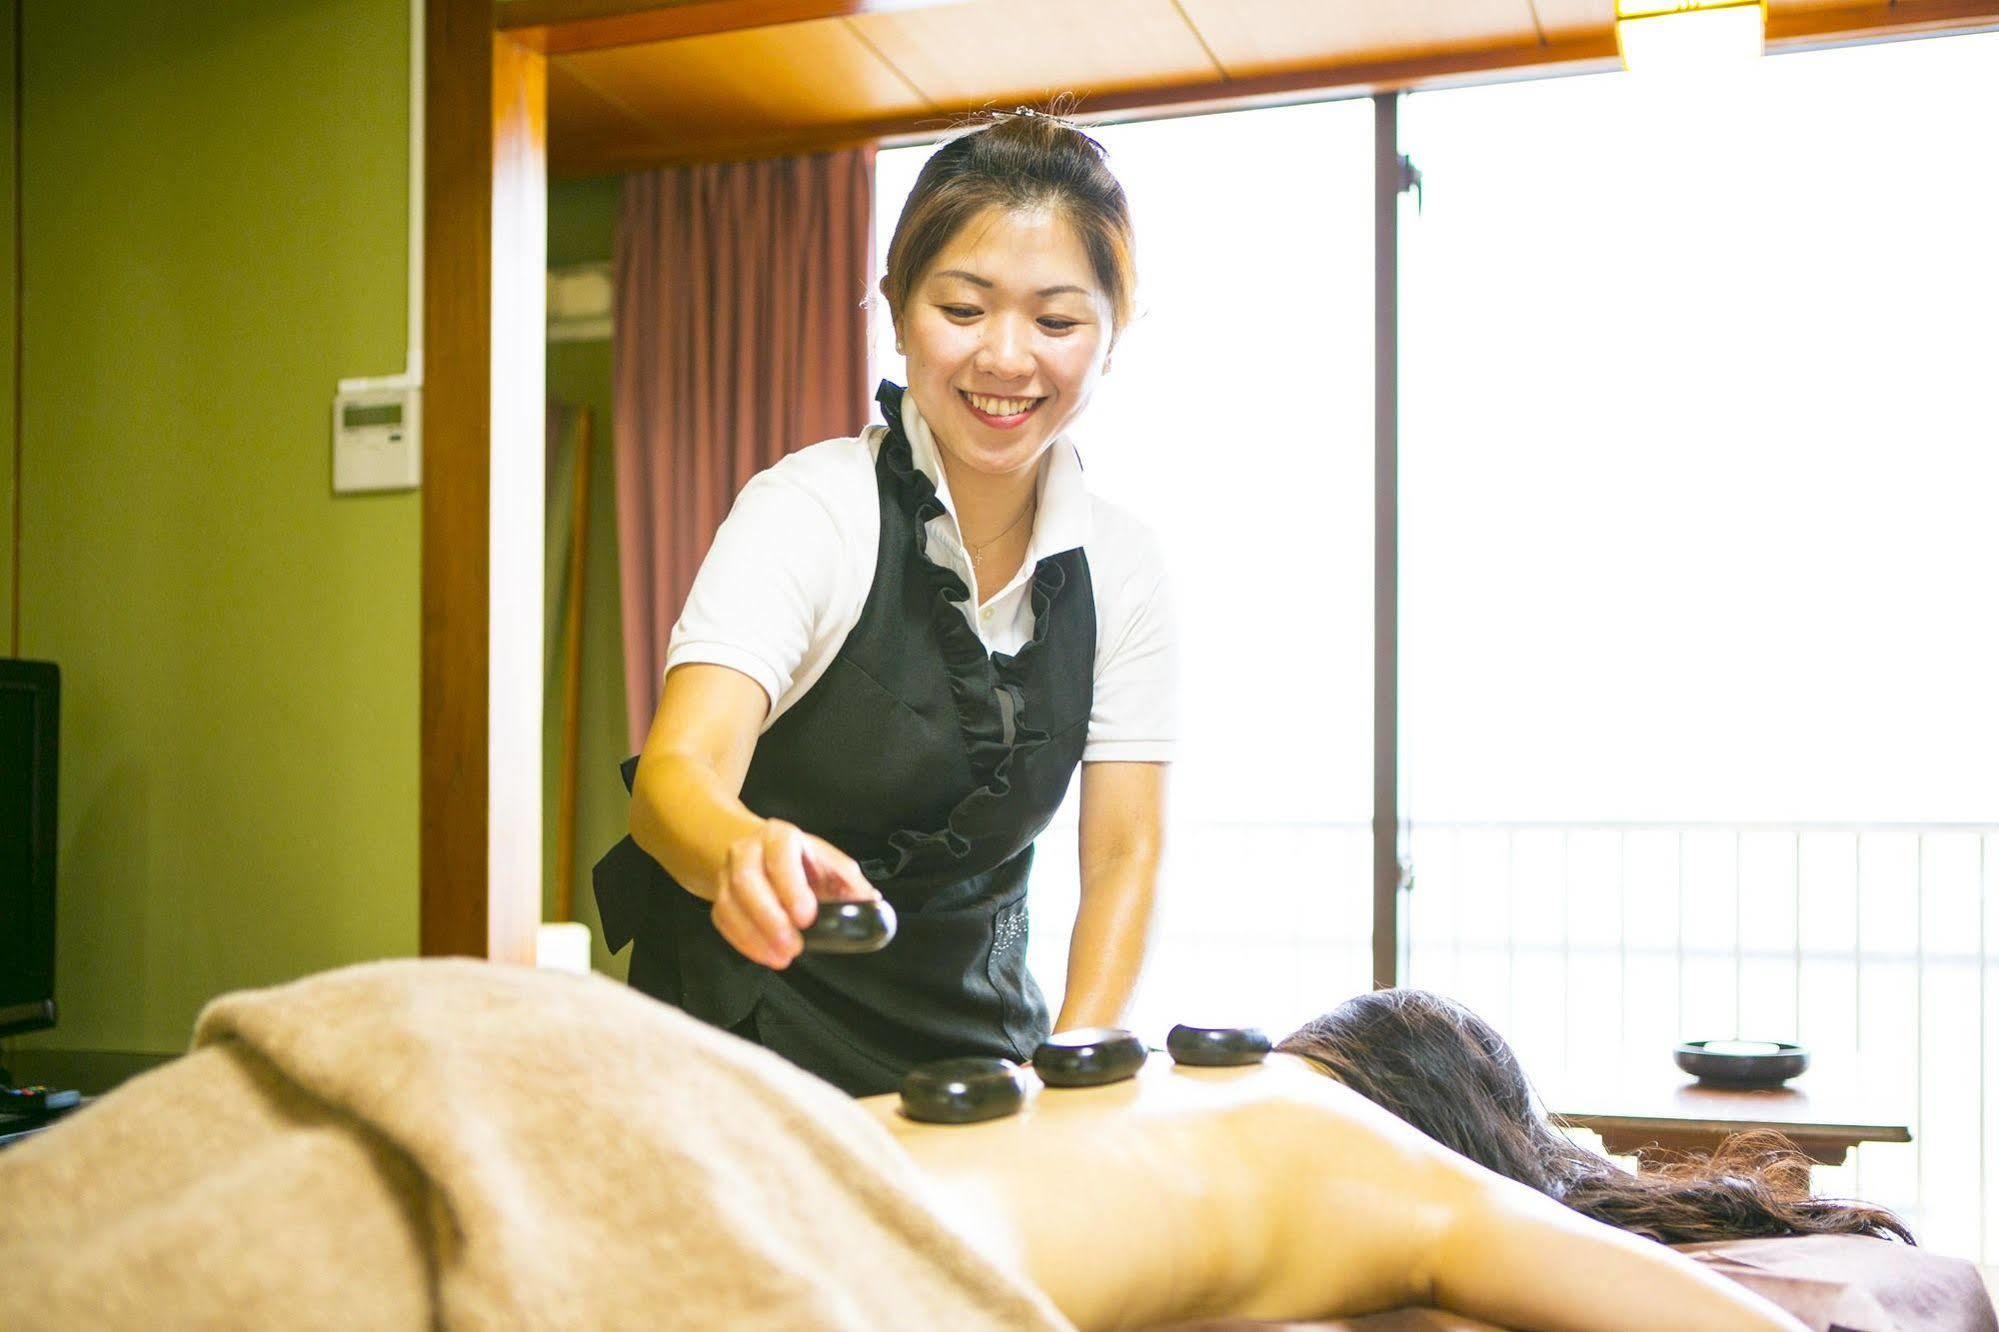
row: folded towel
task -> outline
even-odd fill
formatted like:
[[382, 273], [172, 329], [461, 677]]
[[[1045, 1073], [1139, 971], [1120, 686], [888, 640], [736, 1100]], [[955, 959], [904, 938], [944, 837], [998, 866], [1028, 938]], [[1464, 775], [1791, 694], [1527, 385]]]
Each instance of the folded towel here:
[[608, 980], [461, 960], [371, 963], [214, 1001], [198, 1020], [191, 1054], [127, 1084], [53, 1129], [0, 1155], [0, 1325], [9, 1328], [190, 1326], [556, 1328], [1060, 1329], [1069, 1326], [1041, 1293], [988, 1262], [925, 1205], [918, 1170], [885, 1131], [844, 1095], [785, 1061]]

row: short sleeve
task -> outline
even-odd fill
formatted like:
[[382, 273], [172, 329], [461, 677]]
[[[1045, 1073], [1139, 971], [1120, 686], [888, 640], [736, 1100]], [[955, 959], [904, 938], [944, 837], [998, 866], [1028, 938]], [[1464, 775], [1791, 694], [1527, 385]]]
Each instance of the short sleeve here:
[[693, 663], [719, 664], [746, 674], [764, 689], [771, 709], [784, 698], [824, 631], [829, 611], [841, 595], [847, 555], [838, 525], [822, 502], [782, 470], [760, 472], [741, 491], [703, 561], [669, 641], [666, 669]]
[[1178, 737], [1178, 634], [1170, 577], [1152, 533], [1119, 512], [1101, 504], [1095, 520], [1092, 559], [1093, 589], [1100, 603], [1098, 648], [1091, 717], [1083, 762], [1171, 762]]

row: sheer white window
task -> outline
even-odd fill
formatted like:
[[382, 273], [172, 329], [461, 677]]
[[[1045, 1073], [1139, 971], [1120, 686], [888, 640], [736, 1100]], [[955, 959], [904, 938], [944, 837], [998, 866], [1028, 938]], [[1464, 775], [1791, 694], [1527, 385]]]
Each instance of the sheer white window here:
[[[1075, 429], [1093, 490], [1135, 511], [1161, 536], [1173, 569], [1183, 633], [1184, 745], [1171, 777], [1171, 822], [1155, 944], [1129, 1021], [1154, 1040], [1176, 1021], [1257, 1021], [1280, 1031], [1369, 984], [1370, 901], [1372, 422], [1371, 107], [1364, 100], [1094, 129], [1131, 200], [1137, 234], [1141, 315], [1117, 349], [1112, 370]], [[1053, 1003], [1058, 1003], [1077, 896], [1073, 800], [1037, 849], [1030, 958]], [[879, 255], [930, 146], [882, 152], [878, 165]], [[880, 374], [901, 381], [885, 315], [875, 345]]]
[[1999, 1121], [1999, 1098], [1987, 1098], [1999, 1022], [1985, 1022], [1999, 844], [1999, 210], [1999, 36], [1969, 36], [1768, 58], [1737, 80], [1695, 88], [1607, 75], [1418, 95], [1404, 101], [1401, 140], [1425, 173], [1424, 211], [1403, 230], [1403, 740], [1416, 864], [1410, 937], [1415, 981], [1457, 993], [1508, 1031], [1531, 1071], [1659, 1065], [1674, 1041], [1715, 1035], [1805, 1040], [1823, 1068], [1896, 1092], [1917, 1144], [1861, 1149], [1859, 1163], [1817, 1181], [1911, 1210], [1929, 1243], [1970, 1254], [1988, 1227], [1975, 1174]]

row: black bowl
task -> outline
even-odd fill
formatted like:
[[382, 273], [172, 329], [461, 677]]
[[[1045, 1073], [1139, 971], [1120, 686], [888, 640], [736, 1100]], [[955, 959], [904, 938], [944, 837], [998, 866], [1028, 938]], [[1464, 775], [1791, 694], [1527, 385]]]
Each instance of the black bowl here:
[[[1788, 1080], [1804, 1072], [1810, 1063], [1809, 1049], [1801, 1045], [1784, 1042], [1717, 1041], [1686, 1042], [1676, 1048], [1674, 1056], [1676, 1064], [1704, 1084], [1735, 1089], [1780, 1087]], [[1755, 1050], [1735, 1050], [1720, 1048], [1734, 1045], [1763, 1047]]]

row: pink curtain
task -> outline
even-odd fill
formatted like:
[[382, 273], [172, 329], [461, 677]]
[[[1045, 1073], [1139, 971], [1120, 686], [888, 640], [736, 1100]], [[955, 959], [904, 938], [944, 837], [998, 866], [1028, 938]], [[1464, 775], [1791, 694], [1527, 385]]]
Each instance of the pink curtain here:
[[867, 297], [874, 263], [872, 225], [874, 148], [825, 155], [672, 169], [626, 177], [615, 241], [614, 425], [628, 716], [633, 751], [641, 744], [655, 709], [670, 631], [716, 529], [748, 478], [798, 446], [860, 431], [869, 413]]

